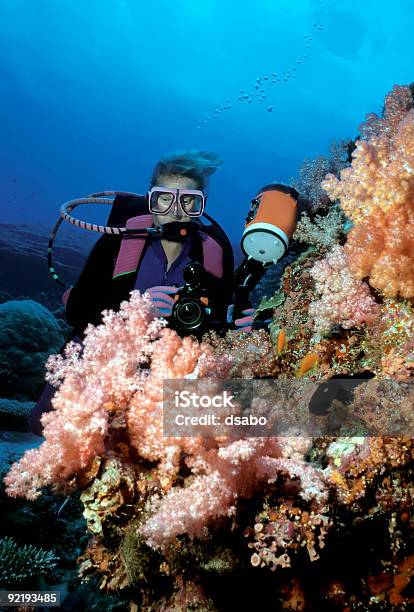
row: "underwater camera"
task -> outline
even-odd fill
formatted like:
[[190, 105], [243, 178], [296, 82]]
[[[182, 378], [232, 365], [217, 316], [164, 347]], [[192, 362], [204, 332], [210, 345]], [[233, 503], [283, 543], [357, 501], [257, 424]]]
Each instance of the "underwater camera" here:
[[208, 326], [208, 321], [211, 311], [208, 305], [209, 301], [207, 291], [205, 287], [206, 272], [203, 266], [198, 262], [190, 262], [184, 270], [183, 275], [185, 283], [178, 291], [176, 295], [176, 299], [168, 325], [182, 335], [198, 335], [204, 332]]

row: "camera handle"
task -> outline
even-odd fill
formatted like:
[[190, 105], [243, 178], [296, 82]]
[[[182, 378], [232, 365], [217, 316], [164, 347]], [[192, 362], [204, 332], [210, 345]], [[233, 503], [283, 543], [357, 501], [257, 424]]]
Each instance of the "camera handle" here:
[[251, 257], [246, 256], [234, 273], [233, 280], [233, 290], [234, 300], [233, 307], [230, 314], [232, 323], [241, 316], [243, 310], [250, 307], [250, 294], [272, 264], [272, 262], [266, 264], [256, 260]]

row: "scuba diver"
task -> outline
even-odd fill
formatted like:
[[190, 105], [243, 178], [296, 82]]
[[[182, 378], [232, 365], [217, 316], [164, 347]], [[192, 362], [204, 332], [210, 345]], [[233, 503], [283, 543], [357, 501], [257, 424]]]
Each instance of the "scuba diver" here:
[[[289, 249], [289, 242], [296, 227], [299, 194], [292, 188], [274, 183], [261, 188], [251, 202], [241, 243], [245, 258], [235, 271], [231, 243], [221, 226], [205, 212], [209, 177], [222, 162], [214, 152], [194, 151], [169, 155], [161, 159], [154, 168], [148, 193], [144, 196], [123, 192], [105, 192], [68, 202], [61, 207], [61, 217], [53, 229], [48, 248], [48, 268], [56, 282], [65, 286], [53, 267], [52, 248], [60, 223], [65, 220], [78, 227], [103, 234], [95, 244], [75, 285], [67, 288], [63, 295], [67, 322], [74, 329], [70, 339], [81, 344], [87, 324], [100, 325], [104, 309], [118, 310], [122, 301], [128, 300], [133, 289], [148, 293], [158, 316], [167, 318], [169, 325], [181, 335], [194, 335], [200, 338], [204, 332], [214, 328], [221, 335], [229, 330], [247, 332], [267, 325], [270, 321], [255, 320], [255, 309], [251, 308], [250, 294], [269, 266], [281, 259]], [[72, 209], [84, 203], [113, 204], [105, 227], [81, 221], [72, 216]], [[51, 402], [55, 389], [48, 382], [29, 419], [31, 431], [41, 436], [40, 416], [53, 408]], [[201, 221], [202, 215], [209, 221], [209, 226]], [[107, 199], [108, 195], [116, 196], [114, 200]]]
[[[211, 320], [227, 321], [229, 307], [232, 303], [234, 260], [231, 243], [220, 225], [205, 213], [209, 177], [222, 162], [215, 153], [202, 151], [173, 154], [162, 158], [154, 168], [147, 196], [121, 193], [115, 197], [108, 220], [108, 230], [123, 226], [132, 233], [104, 233], [95, 244], [75, 285], [67, 289], [62, 296], [67, 321], [73, 330], [70, 340], [81, 342], [88, 324], [100, 325], [103, 309], [117, 310], [123, 300], [128, 300], [130, 292], [135, 289], [148, 292], [158, 315], [167, 318], [172, 318], [176, 295], [180, 287], [193, 289], [202, 284], [202, 293], [208, 295], [208, 314]], [[47, 383], [29, 419], [31, 431], [41, 436], [42, 429], [40, 418], [43, 413], [52, 410], [51, 400], [56, 389]], [[238, 318], [232, 319], [235, 330], [250, 331], [255, 311], [246, 297]], [[134, 234], [149, 227], [164, 230], [161, 238]], [[204, 225], [200, 218], [203, 214], [210, 221], [210, 225]], [[54, 278], [59, 279], [50, 263], [49, 268]], [[76, 222], [77, 226], [92, 229], [82, 222]], [[54, 240], [57, 229], [58, 223], [52, 235]], [[52, 250], [50, 241], [48, 251]]]
[[[211, 319], [225, 320], [228, 306], [231, 302], [231, 294], [234, 260], [231, 244], [221, 226], [204, 212], [207, 197], [208, 178], [222, 162], [216, 154], [202, 151], [173, 154], [161, 159], [154, 168], [147, 196], [119, 195], [115, 198], [108, 220], [108, 226], [124, 226], [129, 230], [138, 230], [151, 226], [165, 229], [161, 238], [136, 235], [104, 235], [97, 241], [75, 286], [66, 292], [64, 298], [67, 321], [81, 338], [88, 323], [100, 324], [103, 309], [118, 309], [121, 302], [128, 299], [132, 290], [147, 291], [159, 316], [170, 318], [178, 289], [185, 284], [184, 271], [191, 262], [198, 262], [202, 265], [203, 285], [208, 297]], [[246, 328], [253, 319], [253, 310], [247, 302], [248, 311], [234, 323], [236, 327]], [[200, 222], [203, 215], [211, 221], [210, 226]]]

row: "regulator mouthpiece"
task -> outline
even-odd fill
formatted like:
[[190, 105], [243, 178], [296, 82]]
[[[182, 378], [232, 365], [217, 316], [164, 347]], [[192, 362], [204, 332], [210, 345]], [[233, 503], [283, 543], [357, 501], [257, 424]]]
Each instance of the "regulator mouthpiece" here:
[[284, 256], [288, 249], [290, 240], [296, 228], [298, 192], [294, 189], [283, 185], [275, 184], [263, 187], [252, 200], [251, 207], [247, 216], [245, 228], [241, 242], [241, 248], [246, 256], [264, 264], [276, 263]]

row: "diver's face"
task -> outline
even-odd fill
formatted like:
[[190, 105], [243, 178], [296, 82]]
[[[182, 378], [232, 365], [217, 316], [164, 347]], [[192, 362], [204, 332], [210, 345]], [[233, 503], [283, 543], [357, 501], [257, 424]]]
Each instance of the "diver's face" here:
[[[195, 180], [187, 177], [174, 175], [161, 175], [158, 180], [156, 186], [159, 187], [165, 187], [171, 189], [185, 189], [194, 190], [199, 188]], [[154, 225], [159, 226], [167, 223], [176, 222], [187, 222], [192, 221], [193, 218], [183, 213], [180, 206], [174, 206], [167, 215], [158, 215], [154, 213], [153, 214]]]

